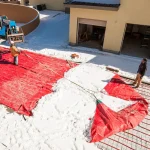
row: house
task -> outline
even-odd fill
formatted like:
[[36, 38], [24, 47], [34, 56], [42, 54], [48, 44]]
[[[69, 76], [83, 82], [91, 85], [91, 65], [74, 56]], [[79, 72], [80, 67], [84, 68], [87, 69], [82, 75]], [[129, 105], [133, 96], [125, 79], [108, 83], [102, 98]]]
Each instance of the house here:
[[129, 52], [130, 50], [134, 53], [138, 48], [138, 52], [144, 53], [149, 56], [150, 52], [149, 46], [150, 36], [150, 17], [149, 19], [150, 14], [150, 10], [149, 8], [150, 4], [150, 0], [93, 0], [69, 0], [64, 3], [65, 7], [70, 8], [70, 24], [69, 41], [71, 45], [78, 45], [97, 48], [102, 49], [105, 51], [110, 51], [114, 53], [119, 53], [123, 51]]

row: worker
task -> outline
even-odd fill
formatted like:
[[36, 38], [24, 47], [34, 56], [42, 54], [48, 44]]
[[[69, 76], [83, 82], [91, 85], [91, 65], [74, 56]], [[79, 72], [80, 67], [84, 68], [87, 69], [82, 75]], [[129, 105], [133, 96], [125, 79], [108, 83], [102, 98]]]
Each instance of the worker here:
[[140, 84], [143, 77], [144, 76], [147, 69], [147, 60], [148, 59], [144, 58], [139, 66], [137, 73], [137, 75], [135, 81], [134, 80], [133, 85], [136, 85], [137, 84], [136, 88], [137, 87], [138, 88]]
[[18, 48], [16, 47], [14, 42], [12, 40], [10, 43], [10, 48], [11, 54], [14, 58], [14, 65], [18, 65], [18, 57], [20, 53], [20, 50], [16, 49]]

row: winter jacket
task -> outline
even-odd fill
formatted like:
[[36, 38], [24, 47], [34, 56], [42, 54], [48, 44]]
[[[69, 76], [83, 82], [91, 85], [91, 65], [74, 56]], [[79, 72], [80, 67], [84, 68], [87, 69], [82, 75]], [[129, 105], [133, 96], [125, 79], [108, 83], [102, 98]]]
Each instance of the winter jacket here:
[[20, 53], [20, 52], [15, 46], [11, 46], [13, 47], [10, 47], [11, 55], [14, 57], [19, 55]]
[[140, 76], [144, 76], [147, 69], [146, 65], [142, 63], [139, 65], [138, 72], [136, 72], [142, 75]]

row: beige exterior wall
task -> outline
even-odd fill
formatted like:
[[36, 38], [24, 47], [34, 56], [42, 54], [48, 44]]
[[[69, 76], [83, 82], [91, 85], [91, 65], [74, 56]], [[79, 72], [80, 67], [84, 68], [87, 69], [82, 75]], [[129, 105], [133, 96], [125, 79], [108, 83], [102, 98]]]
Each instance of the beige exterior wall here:
[[54, 10], [59, 10], [64, 11], [64, 4], [63, 4], [65, 0], [30, 0], [30, 5], [47, 4], [46, 5], [47, 9]]
[[22, 0], [20, 1], [21, 5], [24, 5], [25, 4], [24, 0]]
[[70, 33], [69, 37], [71, 45], [72, 44], [76, 44], [77, 40], [77, 31], [78, 21], [77, 23], [78, 18], [85, 18], [89, 19], [102, 20], [107, 21], [105, 36], [104, 42], [103, 49], [107, 50], [111, 50], [117, 52], [119, 52], [121, 48], [127, 23], [137, 24], [144, 25], [150, 25], [150, 10], [149, 8], [150, 4], [150, 0], [119, 0], [121, 1], [121, 5], [118, 11], [100, 10], [93, 9], [77, 8], [71, 8], [70, 15]]

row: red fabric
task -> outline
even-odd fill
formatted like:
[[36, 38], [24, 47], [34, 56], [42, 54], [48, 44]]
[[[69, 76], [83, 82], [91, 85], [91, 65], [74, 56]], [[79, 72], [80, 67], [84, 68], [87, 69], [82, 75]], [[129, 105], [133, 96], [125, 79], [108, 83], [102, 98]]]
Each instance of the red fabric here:
[[[55, 82], [59, 79], [63, 77], [64, 73], [70, 69], [70, 65], [64, 60], [51, 57], [47, 57], [43, 55], [38, 54], [26, 51], [24, 51], [20, 54], [19, 59], [19, 66], [16, 66], [12, 64], [13, 60], [13, 58], [10, 53], [9, 49], [1, 47], [0, 48], [0, 66], [1, 70], [0, 77], [0, 104], [6, 105], [7, 106], [11, 108], [18, 113], [30, 116], [32, 115], [32, 109], [34, 109], [39, 99], [43, 96], [51, 92], [52, 92], [52, 87]], [[71, 63], [73, 67], [75, 64]], [[56, 73], [53, 72], [58, 72]]]
[[126, 100], [134, 100], [132, 101], [137, 100], [135, 101], [140, 100], [145, 101], [143, 97], [131, 87], [124, 82], [119, 75], [115, 75], [112, 79], [110, 83], [109, 81], [109, 85], [108, 83], [107, 86], [104, 88], [108, 94], [109, 95], [111, 96], [120, 98]]
[[148, 113], [148, 104], [145, 99], [141, 96], [132, 88], [126, 84], [124, 83], [126, 82], [122, 81], [121, 77], [117, 75], [115, 75], [111, 81], [106, 85], [105, 89], [108, 94], [109, 95], [120, 98], [126, 100], [130, 100], [137, 101], [136, 103], [122, 110], [117, 113], [108, 108], [105, 104], [98, 102], [95, 114], [94, 119], [91, 130], [91, 138], [92, 138], [91, 142], [97, 142], [104, 139], [105, 138], [119, 132], [123, 131], [136, 127], [145, 117]]

